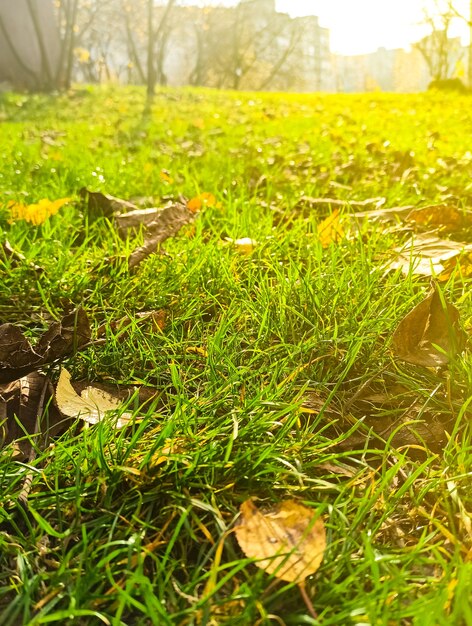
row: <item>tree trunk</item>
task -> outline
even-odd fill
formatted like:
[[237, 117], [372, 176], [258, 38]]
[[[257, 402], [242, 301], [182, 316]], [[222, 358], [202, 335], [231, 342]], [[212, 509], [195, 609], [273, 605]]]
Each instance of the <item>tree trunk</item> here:
[[60, 63], [60, 36], [54, 13], [53, 2], [48, 0], [1, 0], [0, 5], [0, 79], [11, 83], [14, 88], [34, 90], [49, 90], [59, 88], [55, 79]]
[[154, 94], [155, 84], [155, 67], [154, 60], [155, 38], [156, 34], [154, 28], [154, 4], [153, 0], [148, 0], [147, 9], [148, 14], [147, 17], [148, 39], [147, 46], [147, 94], [148, 98], [152, 98]]
[[468, 83], [469, 89], [472, 89], [472, 0], [470, 0], [469, 9], [469, 34], [470, 38], [468, 50]]

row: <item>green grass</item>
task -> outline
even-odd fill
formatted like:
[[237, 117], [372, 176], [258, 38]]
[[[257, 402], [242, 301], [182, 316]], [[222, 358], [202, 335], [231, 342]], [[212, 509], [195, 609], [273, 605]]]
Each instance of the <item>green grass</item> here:
[[[294, 586], [275, 582], [243, 555], [231, 530], [241, 502], [254, 495], [267, 504], [294, 497], [324, 513], [329, 543], [321, 568], [306, 584], [322, 625], [472, 625], [471, 446], [469, 405], [472, 395], [472, 362], [468, 351], [444, 372], [394, 362], [388, 342], [398, 322], [428, 291], [427, 279], [385, 272], [383, 264], [405, 233], [370, 226], [323, 250], [316, 227], [331, 209], [302, 210], [296, 205], [303, 195], [358, 200], [383, 196], [387, 206], [444, 202], [468, 208], [472, 197], [471, 112], [469, 99], [440, 95], [305, 96], [245, 94], [198, 90], [160, 91], [147, 114], [143, 89], [83, 89], [56, 97], [3, 94], [0, 104], [0, 231], [27, 259], [45, 268], [42, 274], [0, 258], [0, 323], [13, 322], [34, 338], [68, 306], [84, 306], [95, 328], [108, 323], [106, 344], [93, 346], [64, 361], [76, 380], [144, 385], [158, 391], [158, 400], [133, 427], [115, 431], [112, 418], [86, 430], [76, 426], [48, 443], [31, 462], [18, 460], [11, 445], [0, 450], [0, 621], [3, 625], [78, 624], [146, 625], [177, 624], [314, 624]], [[125, 261], [142, 236], [122, 242], [110, 220], [88, 213], [77, 193], [84, 186], [128, 199], [138, 196], [176, 197], [212, 192], [222, 206], [207, 208], [194, 224], [165, 244], [166, 255], [152, 255], [131, 275]], [[413, 392], [421, 415], [457, 421], [443, 450], [397, 450], [387, 441], [374, 448], [354, 404], [346, 427], [326, 428], [370, 377], [377, 386]], [[40, 226], [8, 221], [7, 201], [67, 197], [75, 199]], [[168, 318], [163, 332], [135, 323], [123, 338], [109, 324], [124, 315], [164, 308]], [[466, 328], [472, 317], [470, 281], [455, 273], [441, 289], [459, 309]], [[260, 244], [246, 257], [224, 240], [250, 236]], [[349, 427], [366, 436], [356, 451], [342, 449]], [[27, 507], [18, 501], [26, 477], [34, 472]], [[324, 403], [322, 411], [300, 409], [310, 396]], [[378, 420], [404, 412], [402, 406], [379, 412]], [[167, 170], [173, 181], [163, 181], [160, 171]]]

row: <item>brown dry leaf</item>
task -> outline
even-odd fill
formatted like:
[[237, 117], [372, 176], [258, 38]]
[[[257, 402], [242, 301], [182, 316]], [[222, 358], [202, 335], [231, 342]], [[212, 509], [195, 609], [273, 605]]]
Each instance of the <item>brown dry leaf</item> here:
[[162, 243], [169, 238], [175, 236], [183, 226], [194, 221], [199, 212], [191, 212], [184, 203], [178, 202], [174, 202], [163, 208], [156, 216], [155, 220], [148, 224], [143, 246], [140, 247], [133, 251], [129, 258], [129, 269], [132, 269], [139, 265], [147, 256], [158, 251]]
[[442, 282], [447, 281], [454, 272], [459, 272], [463, 278], [472, 278], [472, 252], [467, 252], [459, 256], [453, 257], [443, 263], [444, 269], [438, 276], [438, 280]]
[[[79, 395], [71, 385], [71, 374], [63, 367], [57, 384], [55, 397], [57, 406], [62, 414], [73, 419], [79, 418], [90, 424], [98, 424], [107, 412], [118, 410], [122, 404], [121, 400], [102, 390], [96, 387], [88, 386]], [[116, 420], [116, 426], [119, 428], [127, 425], [132, 418], [132, 413], [124, 413]]]
[[440, 205], [434, 205], [417, 208], [410, 211], [406, 217], [406, 222], [429, 227], [434, 227], [444, 231], [454, 231], [459, 229], [466, 223], [466, 216], [461, 213], [461, 211], [454, 207], [442, 204]]
[[20, 378], [34, 371], [39, 367], [52, 362], [74, 352], [89, 341], [91, 336], [88, 318], [84, 310], [80, 308], [62, 317], [61, 322], [54, 322], [40, 338], [34, 348], [18, 327], [9, 323], [0, 325], [0, 383], [7, 383]]
[[354, 221], [364, 219], [372, 221], [389, 222], [398, 222], [400, 218], [404, 217], [410, 213], [415, 207], [412, 205], [384, 208], [377, 208], [373, 210], [351, 213], [346, 216], [347, 217]]
[[[66, 427], [63, 417], [50, 401], [51, 395], [48, 378], [44, 375], [34, 372], [5, 385], [0, 385], [0, 419], [2, 431], [1, 438], [3, 443], [8, 444], [18, 439], [22, 439], [17, 445], [18, 451], [25, 459], [30, 449], [30, 441], [24, 439], [25, 433], [41, 436], [56, 434]], [[47, 406], [47, 416], [37, 415], [41, 404], [43, 408]], [[42, 418], [43, 423], [39, 424], [39, 429], [37, 422]], [[39, 443], [36, 437], [36, 445]], [[41, 401], [44, 392], [43, 402]]]
[[258, 559], [254, 564], [284, 581], [300, 583], [308, 576], [314, 573], [320, 566], [326, 546], [326, 534], [324, 524], [318, 512], [308, 508], [293, 500], [287, 500], [266, 511], [261, 511], [254, 504], [251, 498], [240, 506], [241, 515], [235, 528], [236, 537], [243, 552], [250, 558]]
[[394, 333], [392, 339], [392, 348], [394, 356], [406, 362], [427, 367], [438, 367], [446, 365], [457, 353], [461, 351], [465, 342], [465, 335], [460, 326], [459, 319], [460, 315], [458, 310], [451, 304], [446, 302], [444, 307], [437, 285], [434, 285], [430, 294], [403, 318]]
[[319, 240], [323, 248], [327, 248], [330, 244], [335, 243], [342, 239], [344, 236], [344, 230], [341, 224], [339, 214], [339, 210], [335, 209], [330, 216], [329, 216], [317, 226], [317, 232]]
[[159, 214], [164, 209], [160, 208], [153, 207], [149, 208], [139, 209], [134, 210], [114, 216], [114, 220], [117, 226], [119, 235], [122, 237], [126, 237], [130, 231], [136, 231], [142, 226], [148, 227], [151, 224], [157, 219]]
[[407, 275], [411, 273], [428, 276], [439, 275], [445, 270], [445, 262], [467, 250], [472, 250], [472, 245], [459, 242], [452, 240], [441, 239], [436, 237], [418, 235], [409, 240], [405, 245], [394, 249], [398, 254], [397, 258], [388, 266], [388, 270], [394, 270], [401, 269], [403, 274]]
[[167, 316], [166, 310], [160, 308], [160, 310], [141, 312], [137, 313], [132, 316], [125, 316], [117, 320], [107, 323], [101, 324], [97, 330], [97, 337], [102, 337], [106, 332], [107, 328], [124, 338], [132, 327], [133, 323], [139, 324], [140, 328], [144, 324], [149, 324], [154, 331], [164, 330]]
[[138, 207], [134, 204], [130, 202], [108, 194], [104, 194], [100, 192], [93, 192], [83, 186], [79, 192], [80, 196], [85, 200], [87, 207], [92, 214], [98, 214], [107, 217], [111, 217], [116, 213], [126, 212], [138, 210]]
[[347, 207], [345, 206], [359, 207], [374, 206], [378, 208], [384, 204], [386, 200], [384, 197], [380, 197], [372, 198], [360, 201], [352, 200], [344, 200], [329, 198], [315, 198], [307, 196], [303, 196], [297, 203], [296, 207], [305, 207], [314, 208], [318, 206], [325, 206], [327, 205], [335, 207]]
[[26, 263], [30, 268], [39, 273], [44, 271], [44, 269], [37, 265], [33, 263], [27, 261], [26, 257], [21, 253], [15, 250], [11, 245], [7, 239], [1, 245], [1, 249], [5, 258], [13, 265], [23, 265]]

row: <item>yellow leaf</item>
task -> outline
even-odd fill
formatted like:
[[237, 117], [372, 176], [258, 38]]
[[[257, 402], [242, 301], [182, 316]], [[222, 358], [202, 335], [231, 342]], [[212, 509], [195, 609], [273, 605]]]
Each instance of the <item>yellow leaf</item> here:
[[212, 207], [221, 208], [221, 203], [217, 202], [216, 198], [212, 193], [206, 192], [202, 192], [197, 196], [188, 201], [187, 207], [190, 211], [195, 212], [199, 211], [203, 207]]
[[90, 53], [87, 49], [80, 47], [74, 49], [74, 53], [79, 63], [87, 63], [90, 59]]
[[335, 209], [330, 216], [329, 216], [318, 225], [317, 232], [319, 240], [323, 248], [327, 248], [331, 244], [340, 241], [344, 236], [344, 231], [340, 222], [339, 210]]
[[20, 220], [24, 220], [36, 225], [40, 225], [51, 216], [57, 213], [62, 206], [71, 201], [71, 198], [63, 198], [52, 201], [45, 199], [41, 199], [38, 203], [27, 205], [21, 203], [17, 203], [13, 201], [8, 204], [8, 208], [10, 212], [10, 223]]
[[185, 353], [192, 354], [196, 354], [205, 358], [209, 357], [208, 356], [208, 353], [206, 349], [202, 347], [198, 346], [190, 346], [185, 349]]
[[160, 171], [160, 176], [161, 180], [170, 184], [171, 184], [175, 181], [174, 180], [170, 175], [170, 174], [166, 169], [165, 171], [164, 169]]
[[241, 516], [235, 529], [236, 537], [241, 548], [248, 557], [258, 559], [255, 564], [269, 573], [284, 581], [300, 583], [308, 576], [314, 573], [320, 566], [326, 546], [326, 534], [324, 524], [318, 513], [293, 500], [286, 500], [270, 510], [262, 512], [254, 504], [250, 498], [240, 506]]

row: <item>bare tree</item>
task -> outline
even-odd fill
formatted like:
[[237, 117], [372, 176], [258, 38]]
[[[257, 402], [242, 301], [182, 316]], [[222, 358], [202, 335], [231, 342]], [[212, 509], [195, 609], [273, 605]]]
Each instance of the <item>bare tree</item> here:
[[201, 84], [214, 87], [236, 89], [284, 89], [294, 84], [297, 73], [297, 62], [296, 55], [303, 32], [302, 24], [297, 24], [286, 15], [276, 12], [274, 2], [269, 0], [264, 1], [244, 0], [235, 7], [216, 6], [190, 12], [187, 8], [181, 13], [182, 17], [181, 24], [176, 26], [176, 33], [187, 33], [183, 22], [191, 16], [194, 29], [192, 41], [195, 63], [189, 79], [192, 84]]
[[462, 20], [468, 25], [469, 31], [468, 59], [468, 68], [467, 75], [468, 85], [472, 90], [472, 0], [469, 0], [469, 10], [467, 15], [458, 10], [454, 1], [455, 0], [447, 0], [447, 6], [448, 10], [456, 17]]
[[11, 82], [15, 87], [36, 90], [49, 90], [58, 88], [62, 85], [61, 64], [61, 44], [59, 31], [54, 12], [52, 0], [3, 0], [0, 4], [0, 77]]
[[432, 12], [425, 11], [424, 23], [430, 27], [431, 33], [415, 44], [416, 49], [421, 53], [429, 69], [432, 79], [436, 81], [445, 79], [449, 77], [460, 57], [460, 47], [457, 41], [449, 38], [449, 31], [452, 20], [456, 17], [453, 11], [448, 7], [441, 9], [438, 0], [436, 0], [436, 10]]

